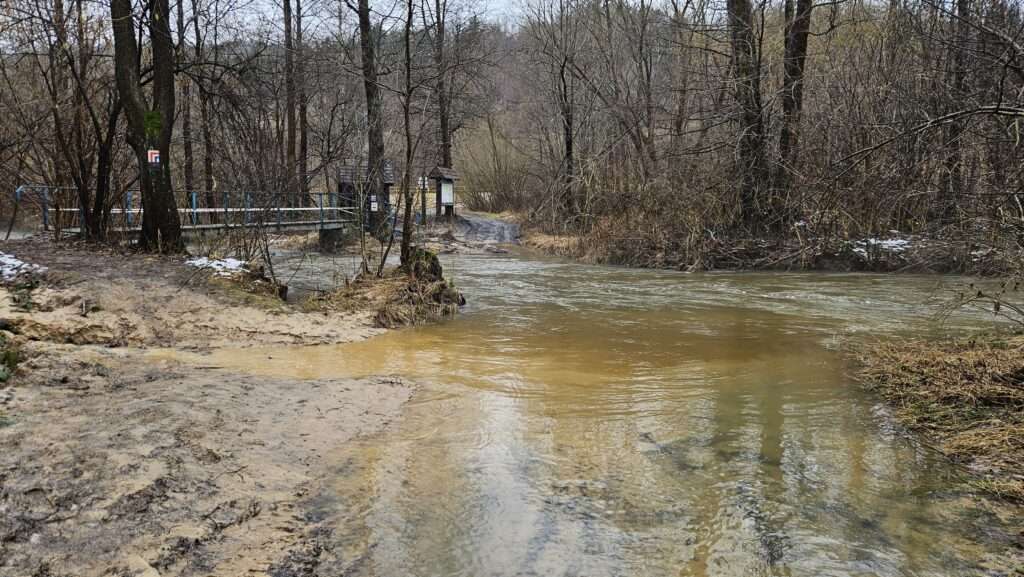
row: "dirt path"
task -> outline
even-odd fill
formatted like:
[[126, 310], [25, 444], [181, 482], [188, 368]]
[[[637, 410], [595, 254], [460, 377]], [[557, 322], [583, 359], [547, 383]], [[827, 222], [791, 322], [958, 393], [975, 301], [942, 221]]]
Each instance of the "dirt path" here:
[[421, 241], [425, 247], [439, 253], [452, 253], [471, 254], [507, 252], [499, 245], [518, 244], [520, 236], [520, 229], [518, 224], [488, 214], [460, 211], [452, 223], [445, 220], [431, 221], [430, 225], [421, 231]]
[[519, 225], [514, 223], [473, 212], [464, 211], [459, 214], [455, 227], [455, 236], [469, 242], [502, 243], [516, 243], [520, 235]]
[[388, 377], [348, 380], [295, 381], [239, 374], [213, 367], [154, 361], [144, 350], [153, 346], [206, 350], [219, 346], [320, 343], [363, 339], [380, 331], [370, 326], [369, 313], [305, 313], [198, 275], [178, 258], [145, 257], [54, 248], [47, 243], [18, 242], [0, 248], [27, 262], [49, 267], [45, 282], [30, 292], [7, 285], [0, 289], [0, 318], [6, 339], [19, 344], [23, 359], [9, 386], [0, 385], [0, 533], [0, 573], [3, 577], [170, 575], [307, 575], [328, 554], [319, 543], [331, 530], [324, 520], [339, 505], [321, 487], [330, 474], [330, 451], [361, 436], [379, 432], [398, 416], [415, 387]]

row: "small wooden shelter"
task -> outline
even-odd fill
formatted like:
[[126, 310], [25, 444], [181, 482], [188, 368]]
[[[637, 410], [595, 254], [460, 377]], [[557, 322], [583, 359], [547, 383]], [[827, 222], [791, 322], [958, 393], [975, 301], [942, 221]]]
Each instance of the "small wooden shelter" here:
[[450, 218], [454, 217], [455, 191], [455, 183], [459, 178], [457, 172], [449, 167], [436, 166], [428, 176], [436, 182], [436, 214], [439, 218], [443, 214]]

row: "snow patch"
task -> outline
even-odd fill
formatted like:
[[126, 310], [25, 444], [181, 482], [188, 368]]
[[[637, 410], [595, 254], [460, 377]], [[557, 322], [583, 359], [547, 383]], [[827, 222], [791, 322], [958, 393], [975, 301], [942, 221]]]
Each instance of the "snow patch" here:
[[206, 257], [196, 257], [187, 260], [186, 264], [195, 268], [212, 270], [217, 276], [230, 276], [235, 273], [247, 270], [245, 262], [234, 258], [217, 259], [213, 259]]
[[45, 273], [47, 269], [42, 266], [23, 262], [12, 255], [6, 253], [0, 252], [0, 277], [5, 281], [11, 281], [21, 274], [30, 273]]
[[902, 252], [910, 245], [910, 241], [906, 239], [884, 239], [871, 238], [854, 242], [853, 252], [863, 257], [866, 257], [869, 249], [883, 250], [889, 252], [898, 253]]
[[991, 247], [975, 250], [970, 252], [972, 262], [978, 262], [991, 255], [996, 254], [996, 250]]

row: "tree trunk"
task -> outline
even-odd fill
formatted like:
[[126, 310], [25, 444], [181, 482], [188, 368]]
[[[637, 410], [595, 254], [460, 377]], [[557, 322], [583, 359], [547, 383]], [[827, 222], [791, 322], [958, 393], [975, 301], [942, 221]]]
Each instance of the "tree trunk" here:
[[791, 192], [792, 176], [798, 153], [800, 118], [803, 100], [803, 85], [813, 0], [796, 0], [796, 9], [794, 14], [793, 0], [786, 0], [785, 7], [786, 16], [783, 82], [781, 98], [783, 115], [779, 141], [779, 163], [776, 168], [774, 181], [777, 194], [786, 197]]
[[[115, 48], [115, 71], [117, 88], [122, 100], [128, 125], [128, 141], [135, 153], [140, 172], [143, 211], [142, 228], [139, 245], [144, 250], [178, 251], [182, 249], [180, 222], [171, 184], [170, 161], [171, 157], [170, 144], [173, 132], [174, 110], [174, 54], [168, 18], [169, 14], [168, 0], [152, 0], [149, 30], [152, 47], [154, 108], [149, 110], [140, 85], [139, 62], [139, 51], [136, 43], [131, 0], [111, 0], [111, 11]], [[150, 168], [146, 151], [153, 146], [160, 152], [160, 167]]]
[[402, 103], [403, 113], [403, 124], [405, 140], [405, 165], [403, 171], [403, 191], [404, 209], [401, 248], [401, 263], [408, 273], [412, 274], [413, 268], [410, 263], [411, 249], [411, 240], [413, 233], [413, 213], [412, 209], [413, 199], [411, 180], [414, 151], [410, 108], [412, 103], [412, 59], [411, 46], [412, 42], [413, 0], [406, 0], [406, 18], [404, 28], [404, 91]]
[[[942, 185], [942, 197], [937, 205], [940, 221], [944, 223], [952, 222], [958, 210], [963, 186], [962, 166], [963, 162], [963, 151], [962, 140], [964, 132], [964, 121], [958, 120], [947, 124], [943, 131], [943, 142], [945, 150], [944, 167], [944, 177]], [[951, 67], [951, 92], [947, 97], [947, 111], [951, 112], [965, 108], [964, 98], [966, 83], [968, 41], [970, 24], [966, 21], [970, 16], [969, 0], [956, 0], [956, 18], [951, 18], [951, 26], [955, 37], [948, 50]]]
[[[298, 158], [298, 179], [299, 189], [304, 199], [309, 197], [309, 177], [308, 173], [309, 167], [309, 153], [308, 134], [309, 130], [307, 97], [305, 77], [305, 61], [302, 14], [302, 7], [301, 0], [295, 0], [295, 31], [296, 57], [295, 73], [297, 84], [299, 145]], [[323, 196], [319, 201], [323, 203]]]
[[111, 100], [108, 110], [106, 133], [102, 138], [97, 134], [97, 154], [94, 198], [93, 196], [92, 224], [94, 228], [91, 233], [94, 239], [105, 240], [109, 224], [109, 211], [107, 205], [111, 190], [111, 179], [114, 163], [114, 149], [116, 141], [117, 127], [121, 113], [121, 101], [115, 92], [110, 96]]
[[452, 164], [452, 147], [450, 121], [450, 96], [448, 92], [448, 68], [445, 51], [447, 4], [446, 0], [435, 0], [435, 19], [434, 58], [437, 71], [436, 89], [438, 102], [438, 114], [440, 147], [438, 160], [441, 166], [450, 168]]
[[558, 94], [563, 130], [565, 206], [573, 216], [579, 214], [578, 204], [575, 193], [576, 170], [575, 161], [575, 98], [572, 73], [567, 59], [560, 62]]
[[[208, 97], [201, 84], [197, 84], [199, 91], [199, 108], [203, 149], [203, 186], [205, 193], [206, 208], [217, 208], [217, 200], [214, 190], [212, 129], [210, 125]], [[203, 62], [203, 44], [199, 26], [199, 0], [192, 0], [192, 10], [195, 20], [194, 25], [195, 49], [195, 62]], [[212, 211], [209, 215], [210, 223], [216, 223], [220, 220], [218, 213]]]
[[[182, 123], [182, 134], [184, 154], [184, 181], [186, 194], [191, 195], [195, 190], [194, 153], [192, 138], [191, 119], [191, 80], [183, 74], [181, 87], [182, 105], [180, 116]], [[187, 25], [184, 16], [184, 0], [179, 0], [177, 4], [177, 21], [178, 54], [179, 66], [185, 63], [185, 37]]]
[[291, 4], [291, 0], [283, 0], [285, 67], [285, 122], [286, 126], [285, 143], [285, 193], [292, 199], [301, 201], [295, 205], [306, 205], [301, 200], [290, 195], [299, 193], [296, 184], [296, 106], [293, 33], [293, 18]]
[[764, 181], [764, 121], [761, 94], [760, 67], [754, 30], [751, 0], [726, 0], [731, 40], [734, 97], [740, 109], [740, 131], [738, 145], [738, 153], [740, 177], [740, 206], [742, 219], [751, 229], [762, 221], [761, 191]]
[[58, 100], [65, 87], [66, 81], [65, 73], [67, 68], [59, 63], [63, 56], [63, 48], [67, 42], [66, 14], [63, 0], [53, 0], [53, 24], [56, 40], [56, 45], [52, 46], [50, 56], [52, 76], [52, 97], [53, 125], [54, 133], [58, 141], [58, 147], [54, 147], [51, 152], [52, 169], [54, 173], [53, 184], [59, 187], [65, 186], [68, 182], [68, 175], [70, 171], [70, 165], [65, 158], [66, 148], [59, 142], [65, 134], [65, 128], [60, 121], [57, 111], [59, 105]]
[[[358, 0], [358, 13], [364, 90], [365, 94], [368, 126], [367, 193], [377, 199], [379, 206], [383, 207], [380, 196], [383, 192], [383, 173], [384, 149], [381, 95], [377, 80], [376, 41], [373, 25], [370, 18], [369, 0]], [[371, 213], [370, 228], [376, 236], [380, 231], [382, 222], [387, 220], [381, 218], [378, 213]]]

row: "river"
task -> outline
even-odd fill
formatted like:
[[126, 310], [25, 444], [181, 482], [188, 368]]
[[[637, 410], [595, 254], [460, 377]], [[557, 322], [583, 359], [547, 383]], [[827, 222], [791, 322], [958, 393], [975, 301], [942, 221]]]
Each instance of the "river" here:
[[[545, 257], [514, 255], [448, 257], [445, 271], [468, 296], [469, 306], [452, 321], [391, 332], [367, 341], [335, 346], [218, 351], [212, 364], [289, 377], [320, 378], [392, 374], [422, 385], [403, 418], [387, 432], [334, 451], [333, 497], [322, 512], [338, 521], [333, 540], [348, 556], [346, 574], [387, 576], [638, 575], [825, 575], [934, 576], [999, 574], [1007, 568], [1004, 555], [1020, 537], [1021, 510], [971, 494], [959, 470], [898, 429], [884, 406], [853, 383], [839, 347], [848, 341], [918, 335], [934, 329], [934, 302], [952, 278], [826, 274], [690, 274], [579, 265]], [[984, 320], [966, 318], [956, 322], [975, 327]]]

